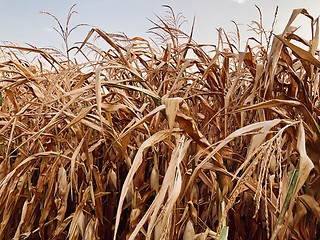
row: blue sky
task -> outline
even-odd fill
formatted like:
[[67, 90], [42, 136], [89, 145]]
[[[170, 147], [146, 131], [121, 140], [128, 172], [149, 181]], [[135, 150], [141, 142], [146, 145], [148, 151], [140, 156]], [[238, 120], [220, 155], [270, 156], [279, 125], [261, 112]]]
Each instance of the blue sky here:
[[[283, 29], [289, 18], [294, 8], [306, 8], [312, 16], [317, 17], [320, 12], [320, 1], [316, 0], [216, 0], [178, 0], [174, 1], [146, 0], [93, 0], [89, 1], [81, 0], [14, 0], [10, 1], [0, 0], [1, 6], [0, 23], [0, 41], [10, 41], [22, 45], [29, 43], [39, 47], [54, 46], [58, 48], [62, 48], [62, 41], [58, 34], [51, 30], [57, 25], [48, 15], [39, 14], [40, 11], [46, 11], [55, 15], [64, 23], [69, 9], [73, 4], [77, 4], [75, 8], [78, 14], [74, 15], [70, 25], [85, 23], [96, 26], [108, 32], [116, 33], [121, 32], [125, 33], [130, 37], [139, 36], [147, 38], [151, 36], [146, 33], [152, 25], [146, 18], [156, 20], [155, 14], [161, 16], [165, 16], [165, 9], [161, 6], [164, 4], [170, 5], [176, 13], [181, 12], [185, 16], [189, 23], [184, 25], [184, 29], [189, 33], [193, 17], [196, 16], [196, 21], [194, 39], [199, 43], [208, 43], [215, 44], [217, 37], [216, 28], [222, 27], [228, 32], [233, 32], [235, 29], [231, 19], [241, 25], [241, 34], [245, 39], [252, 34], [247, 31], [246, 24], [250, 24], [251, 20], [258, 20], [259, 15], [255, 5], [257, 5], [261, 8], [266, 29], [270, 28], [276, 6], [279, 6], [278, 22], [276, 29], [276, 33], [280, 33]], [[84, 40], [87, 33], [91, 27], [76, 30], [70, 39], [71, 43]], [[305, 19], [302, 15], [296, 23], [297, 26], [301, 25], [305, 25], [303, 34], [307, 36], [309, 28], [309, 22], [303, 20]]]

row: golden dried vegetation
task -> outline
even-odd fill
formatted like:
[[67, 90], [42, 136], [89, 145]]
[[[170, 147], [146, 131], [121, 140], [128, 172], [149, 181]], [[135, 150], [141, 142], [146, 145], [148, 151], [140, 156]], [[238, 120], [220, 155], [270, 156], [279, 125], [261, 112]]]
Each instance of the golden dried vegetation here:
[[[219, 29], [218, 45], [199, 45], [190, 36], [179, 29], [183, 15], [177, 15], [167, 6], [169, 13], [165, 18], [158, 17], [151, 30], [158, 38], [153, 41], [137, 37], [132, 38], [119, 34], [111, 34], [94, 27], [81, 44], [68, 48], [68, 37], [75, 28], [68, 30], [68, 24], [74, 10], [70, 10], [66, 29], [58, 21], [67, 52], [64, 54], [54, 49], [40, 49], [35, 47], [1, 46], [0, 80], [1, 90], [0, 135], [0, 239], [227, 239], [319, 239], [320, 197], [319, 192], [320, 124], [319, 73], [319, 23], [303, 9], [294, 10], [290, 19], [282, 34], [274, 35], [264, 30], [260, 21], [253, 24], [258, 37], [249, 39], [244, 52], [239, 51], [238, 42]], [[292, 23], [299, 14], [310, 18], [312, 39], [307, 41], [296, 35]], [[72, 50], [86, 60], [77, 62], [71, 55]], [[109, 47], [102, 49], [96, 42], [107, 43]], [[31, 53], [35, 59], [28, 60]]]

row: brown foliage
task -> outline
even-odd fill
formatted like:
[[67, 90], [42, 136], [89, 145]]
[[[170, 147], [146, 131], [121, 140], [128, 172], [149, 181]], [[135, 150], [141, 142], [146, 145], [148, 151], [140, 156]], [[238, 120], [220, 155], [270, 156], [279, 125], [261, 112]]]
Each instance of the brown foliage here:
[[[311, 17], [305, 9], [295, 10], [282, 34], [275, 37], [266, 34], [260, 22], [260, 40], [255, 39], [253, 46], [248, 40], [245, 52], [240, 52], [232, 39], [219, 30], [218, 46], [201, 46], [178, 28], [181, 15], [176, 16], [169, 6], [170, 18], [159, 18], [152, 31], [162, 38], [161, 44], [136, 37], [131, 39], [124, 35], [110, 34], [94, 27], [79, 47], [68, 49], [65, 56], [53, 49], [39, 49], [34, 47], [2, 46], [2, 61], [0, 65], [1, 102], [0, 121], [0, 239], [228, 239], [319, 239], [319, 155], [320, 151], [319, 100], [318, 20]], [[312, 41], [305, 41], [296, 35], [292, 23], [300, 13], [311, 19]], [[82, 54], [88, 59], [83, 64], [71, 59], [70, 52], [76, 48], [78, 56]], [[92, 36], [110, 46], [106, 49], [101, 49], [91, 41]], [[37, 61], [27, 61], [22, 55], [31, 52], [37, 55]], [[267, 49], [263, 45], [263, 36], [267, 36]], [[67, 47], [68, 36], [66, 27], [64, 38]]]

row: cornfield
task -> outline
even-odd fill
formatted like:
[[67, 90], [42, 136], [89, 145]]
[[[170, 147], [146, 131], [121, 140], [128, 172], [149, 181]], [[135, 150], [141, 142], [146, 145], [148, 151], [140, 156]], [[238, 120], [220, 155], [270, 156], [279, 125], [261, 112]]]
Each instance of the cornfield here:
[[[320, 66], [318, 46], [319, 36], [319, 20], [314, 18], [304, 9], [294, 10], [283, 32], [278, 35], [264, 29], [261, 21], [254, 22], [255, 36], [247, 40], [245, 51], [239, 51], [240, 39], [239, 31], [232, 37], [219, 28], [217, 45], [200, 45], [193, 40], [193, 26], [189, 35], [180, 29], [183, 18], [167, 6], [168, 16], [156, 18], [150, 31], [155, 37], [149, 40], [139, 37], [130, 38], [124, 34], [112, 34], [93, 27], [80, 43], [69, 48], [68, 37], [77, 26], [69, 29], [69, 20], [75, 12], [73, 6], [70, 10], [66, 27], [48, 12], [57, 22], [66, 47], [65, 52], [50, 48], [25, 47], [9, 44], [1, 46], [0, 81], [0, 219], [0, 239], [191, 239], [320, 239], [320, 176], [320, 124], [319, 73]], [[293, 22], [299, 14], [310, 19], [312, 39], [306, 40], [297, 35]]]

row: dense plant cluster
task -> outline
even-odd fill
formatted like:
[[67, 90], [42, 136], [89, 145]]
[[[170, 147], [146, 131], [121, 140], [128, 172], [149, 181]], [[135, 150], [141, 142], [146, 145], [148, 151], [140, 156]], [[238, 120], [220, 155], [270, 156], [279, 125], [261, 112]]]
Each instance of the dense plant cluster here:
[[[170, 14], [165, 18], [158, 17], [151, 31], [158, 36], [155, 41], [118, 34], [111, 34], [94, 27], [81, 44], [70, 48], [67, 41], [70, 31], [58, 22], [67, 52], [63, 54], [55, 49], [43, 49], [11, 45], [1, 46], [2, 58], [0, 65], [1, 109], [0, 114], [0, 239], [269, 239], [320, 239], [319, 230], [320, 206], [319, 189], [320, 126], [318, 41], [320, 36], [318, 22], [303, 9], [295, 10], [282, 34], [274, 35], [265, 31], [261, 22], [256, 22], [255, 29], [259, 36], [248, 43], [243, 53], [237, 47], [237, 40], [230, 38], [221, 28], [217, 45], [200, 45], [179, 28], [182, 18], [167, 7]], [[312, 39], [307, 41], [296, 35], [292, 23], [301, 13], [311, 20]], [[72, 58], [71, 51], [76, 51], [82, 62]], [[23, 56], [31, 53], [37, 56], [32, 61]], [[106, 49], [99, 48], [99, 41], [109, 44]], [[72, 7], [67, 24], [74, 12]]]

